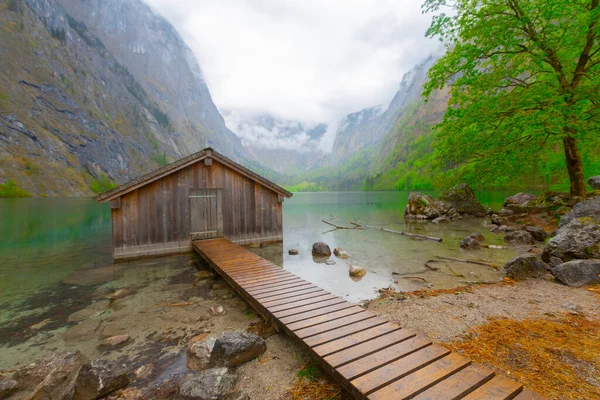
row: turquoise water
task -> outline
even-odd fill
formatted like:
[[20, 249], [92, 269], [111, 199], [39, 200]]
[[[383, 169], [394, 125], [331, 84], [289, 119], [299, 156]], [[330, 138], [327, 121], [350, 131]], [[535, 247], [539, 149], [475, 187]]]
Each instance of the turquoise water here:
[[[184, 302], [193, 295], [200, 315], [206, 314], [206, 301], [216, 301], [210, 287], [213, 281], [190, 288], [196, 269], [206, 268], [194, 254], [134, 261], [120, 264], [112, 264], [110, 207], [105, 204], [101, 205], [88, 198], [0, 199], [0, 370], [31, 362], [51, 351], [78, 349], [91, 357], [105, 357], [96, 347], [101, 338], [100, 331], [122, 317], [123, 328], [134, 337], [137, 345], [127, 357], [153, 353], [135, 352], [147, 345], [159, 351], [163, 345], [152, 339], [149, 333], [169, 329], [175, 310], [163, 304]], [[375, 297], [380, 288], [393, 287], [399, 290], [452, 287], [470, 282], [487, 282], [502, 279], [501, 273], [489, 267], [453, 262], [435, 262], [438, 272], [427, 269], [423, 264], [439, 256], [467, 259], [483, 259], [500, 264], [514, 256], [515, 249], [464, 251], [457, 246], [460, 239], [473, 232], [482, 233], [490, 244], [503, 244], [501, 237], [491, 234], [481, 219], [469, 219], [438, 225], [428, 222], [404, 222], [403, 215], [408, 192], [341, 192], [337, 193], [299, 193], [285, 201], [283, 209], [284, 243], [252, 250], [304, 278], [350, 301], [357, 302]], [[357, 220], [385, 228], [442, 237], [444, 242], [416, 241], [404, 236], [373, 230], [334, 230], [321, 220], [349, 226], [348, 220]], [[312, 258], [311, 247], [315, 241], [325, 241], [332, 249], [340, 245], [352, 255], [347, 261], [330, 257], [333, 266]], [[119, 287], [133, 291], [124, 310], [110, 309], [97, 313], [93, 307], [107, 302], [106, 296]], [[484, 205], [499, 209], [507, 193], [480, 193], [480, 199]], [[179, 310], [182, 321], [174, 326], [192, 331], [199, 327], [185, 310]], [[368, 273], [361, 279], [352, 279], [348, 273], [349, 263], [364, 267]], [[90, 337], [68, 338], [70, 332], [90, 323]], [[91, 316], [79, 325], [72, 317], [87, 307], [92, 307]], [[299, 248], [299, 256], [288, 255], [289, 248]], [[222, 320], [225, 327], [231, 324], [232, 313]], [[241, 310], [248, 306], [239, 299]]]
[[[409, 192], [337, 192], [333, 193], [298, 193], [284, 202], [284, 266], [296, 272], [302, 271], [304, 262], [314, 268], [312, 258], [308, 257], [313, 241], [328, 240], [331, 247], [342, 246], [355, 255], [352, 261], [377, 264], [377, 270], [417, 269], [415, 263], [436, 254], [440, 248], [455, 247], [457, 240], [474, 230], [483, 232], [492, 241], [499, 241], [480, 225], [480, 221], [443, 225], [427, 223], [405, 223], [402, 216]], [[0, 199], [0, 304], [4, 305], [23, 300], [39, 291], [57, 284], [76, 270], [86, 270], [111, 264], [111, 228], [110, 209], [107, 204], [98, 204], [88, 198], [42, 198], [38, 199]], [[324, 234], [330, 227], [320, 221], [333, 219], [334, 224], [347, 224], [347, 220], [359, 219], [366, 223], [388, 228], [443, 237], [447, 241], [442, 247], [438, 243], [410, 241], [406, 238], [374, 231], [336, 231]], [[484, 206], [499, 209], [508, 193], [496, 192], [482, 192], [477, 194]], [[300, 257], [289, 257], [286, 250], [290, 247], [298, 247], [301, 251]]]

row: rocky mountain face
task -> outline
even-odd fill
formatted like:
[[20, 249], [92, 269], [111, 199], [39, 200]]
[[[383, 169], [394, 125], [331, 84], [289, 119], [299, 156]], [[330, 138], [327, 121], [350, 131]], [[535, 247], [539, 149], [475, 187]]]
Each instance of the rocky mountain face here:
[[223, 120], [212, 101], [195, 58], [171, 25], [156, 15], [142, 1], [104, 1], [0, 0], [0, 151], [0, 183], [11, 180], [34, 195], [62, 196], [92, 194], [90, 188], [102, 189], [101, 182], [125, 182], [166, 163], [210, 145], [231, 157], [244, 161], [244, 150], [239, 139], [226, 128]]
[[86, 25], [88, 30], [98, 37], [119, 63], [126, 67], [147, 93], [150, 99], [160, 106], [162, 111], [167, 113], [174, 128], [181, 135], [173, 141], [181, 154], [188, 154], [209, 145], [229, 156], [240, 159], [243, 155], [243, 148], [239, 139], [226, 128], [223, 118], [214, 104], [195, 56], [172, 25], [153, 11], [141, 0], [58, 0], [68, 14], [76, 20]]
[[339, 163], [368, 146], [380, 143], [407, 111], [410, 106], [421, 99], [423, 86], [427, 79], [427, 72], [437, 59], [433, 56], [429, 56], [404, 75], [397, 92], [387, 108], [377, 107], [368, 108], [349, 115], [343, 119], [338, 129], [333, 147], [333, 163]]

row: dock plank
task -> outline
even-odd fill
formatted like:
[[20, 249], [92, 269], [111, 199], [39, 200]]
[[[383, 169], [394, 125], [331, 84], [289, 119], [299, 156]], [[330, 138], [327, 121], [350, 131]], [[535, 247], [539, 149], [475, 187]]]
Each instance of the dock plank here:
[[471, 364], [469, 360], [410, 331], [402, 328], [297, 276], [226, 239], [195, 240], [192, 244], [196, 252], [260, 314], [278, 330], [285, 331], [307, 349], [321, 366], [327, 372], [354, 398], [363, 400], [398, 399], [436, 400], [465, 399], [543, 399], [538, 394], [523, 390], [521, 385], [505, 377], [496, 376], [489, 368]]

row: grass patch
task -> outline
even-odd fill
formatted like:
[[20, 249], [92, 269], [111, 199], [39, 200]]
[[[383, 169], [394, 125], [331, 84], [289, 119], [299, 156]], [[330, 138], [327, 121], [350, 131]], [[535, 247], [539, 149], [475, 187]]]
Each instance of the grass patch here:
[[552, 316], [547, 319], [531, 319], [519, 321], [504, 319], [491, 319], [488, 324], [470, 330], [462, 340], [447, 344], [474, 361], [491, 365], [501, 372], [517, 380], [527, 387], [545, 396], [550, 400], [600, 398], [600, 321], [568, 314], [560, 316]]
[[297, 373], [298, 379], [294, 385], [290, 390], [293, 400], [320, 400], [324, 399], [331, 400], [345, 400], [351, 398], [342, 391], [340, 387], [334, 383], [325, 375], [314, 361], [308, 363]]
[[19, 198], [32, 197], [32, 194], [20, 188], [14, 181], [9, 179], [5, 184], [0, 184], [0, 198]]
[[109, 179], [107, 175], [103, 173], [99, 179], [94, 179], [91, 185], [90, 184], [90, 189], [95, 193], [100, 194], [118, 187], [118, 184], [114, 183], [113, 181]]
[[305, 181], [298, 184], [287, 186], [286, 185], [285, 189], [291, 192], [314, 192], [327, 191], [327, 188], [323, 186], [317, 184], [313, 182], [312, 182]]
[[164, 152], [162, 153], [155, 154], [151, 156], [152, 160], [156, 162], [160, 167], [168, 165], [168, 160], [165, 153]]

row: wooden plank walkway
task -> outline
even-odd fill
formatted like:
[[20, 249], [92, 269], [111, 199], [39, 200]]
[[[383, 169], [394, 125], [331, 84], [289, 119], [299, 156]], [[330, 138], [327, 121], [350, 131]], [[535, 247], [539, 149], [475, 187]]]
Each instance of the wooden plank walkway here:
[[475, 365], [465, 358], [416, 334], [324, 290], [286, 271], [280, 267], [225, 239], [193, 241], [193, 248], [248, 302], [268, 321], [278, 330], [282, 330], [301, 343], [339, 384], [356, 399], [397, 399], [444, 400], [457, 399], [506, 400], [510, 399], [525, 400], [542, 399], [536, 394], [524, 389], [521, 385], [482, 366]]

